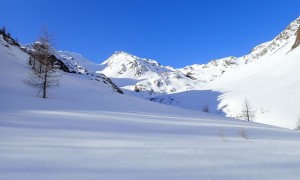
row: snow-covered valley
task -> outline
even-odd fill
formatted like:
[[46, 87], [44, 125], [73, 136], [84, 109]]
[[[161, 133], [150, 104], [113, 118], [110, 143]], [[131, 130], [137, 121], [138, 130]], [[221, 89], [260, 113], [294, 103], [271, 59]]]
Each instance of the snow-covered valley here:
[[[275, 52], [261, 60], [243, 64], [241, 59], [231, 58], [209, 63], [201, 72], [194, 71], [188, 74], [187, 68], [183, 70], [161, 65], [155, 61], [138, 58], [123, 52], [117, 52], [113, 58], [99, 65], [88, 61], [79, 54], [58, 52], [57, 57], [76, 73], [68, 73], [61, 71], [60, 86], [49, 90], [49, 98], [45, 99], [36, 96], [36, 91], [24, 84], [25, 79], [31, 70], [28, 64], [29, 55], [17, 47], [8, 43], [0, 35], [0, 90], [1, 94], [0, 113], [0, 179], [144, 179], [196, 179], [300, 179], [300, 136], [299, 131], [224, 117], [224, 112], [228, 116], [233, 116], [241, 111], [240, 102], [247, 98], [260, 114], [256, 114], [258, 122], [290, 128], [294, 128], [298, 117], [297, 110], [299, 106], [299, 76], [297, 76], [299, 67], [300, 47], [290, 51], [296, 37], [292, 35]], [[202, 112], [204, 106], [208, 106], [209, 113]], [[220, 77], [214, 72], [227, 71]], [[114, 85], [122, 87], [122, 95]], [[220, 106], [227, 106], [220, 111]], [[210, 75], [207, 71], [214, 71]], [[208, 75], [202, 78], [203, 73]]]
[[241, 57], [228, 57], [211, 61], [206, 64], [197, 64], [178, 69], [173, 68], [169, 66], [164, 66], [153, 60], [142, 58], [123, 52], [118, 51], [100, 65], [98, 72], [105, 74], [127, 94], [157, 102], [189, 109], [201, 111], [207, 108], [211, 113], [222, 114], [227, 117], [240, 118], [245, 100], [251, 104], [252, 110], [255, 117], [252, 121], [278, 126], [286, 128], [295, 129], [299, 120], [300, 115], [297, 107], [300, 106], [299, 96], [300, 86], [300, 80], [298, 70], [300, 67], [300, 48], [295, 46], [296, 45], [300, 22], [300, 17], [292, 22], [277, 36], [273, 40], [261, 44], [253, 48], [249, 54]]

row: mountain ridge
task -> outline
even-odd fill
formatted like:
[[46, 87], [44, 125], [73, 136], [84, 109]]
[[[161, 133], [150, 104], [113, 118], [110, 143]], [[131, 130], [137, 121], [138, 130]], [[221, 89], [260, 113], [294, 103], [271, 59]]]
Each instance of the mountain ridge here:
[[[239, 85], [243, 84], [241, 76], [247, 80], [255, 81], [252, 76], [261, 81], [268, 79], [265, 83], [260, 85], [254, 84], [257, 90], [249, 86], [248, 89], [254, 91], [260, 91], [273, 90], [266, 87], [262, 87], [277, 80], [272, 77], [273, 71], [268, 74], [264, 74], [265, 69], [271, 69], [276, 67], [277, 71], [281, 71], [280, 64], [284, 63], [284, 59], [295, 59], [296, 57], [291, 54], [292, 46], [297, 39], [296, 34], [300, 24], [300, 16], [293, 21], [281, 32], [276, 37], [269, 41], [256, 46], [251, 50], [249, 54], [239, 57], [231, 56], [224, 58], [213, 60], [205, 64], [196, 64], [177, 69], [173, 68], [168, 68], [169, 72], [156, 72], [147, 76], [145, 72], [138, 78], [131, 76], [125, 76], [115, 73], [107, 76], [120, 80], [132, 77], [140, 81], [121, 87], [129, 94], [147, 99], [153, 101], [166, 104], [178, 106], [185, 108], [191, 108], [191, 106], [177, 95], [183, 92], [192, 92], [190, 93], [182, 93], [187, 97], [191, 97], [190, 100], [199, 98], [199, 102], [203, 98], [202, 93], [216, 100], [219, 105], [215, 111], [216, 104], [207, 102], [203, 103], [192, 103], [196, 106], [191, 109], [197, 109], [201, 111], [204, 107], [208, 107], [211, 112], [221, 113], [218, 111], [221, 110], [229, 117], [240, 118], [241, 107], [245, 98], [254, 104], [254, 108], [256, 108], [256, 121], [263, 123], [281, 126], [291, 128], [295, 127], [298, 116], [296, 110], [288, 111], [292, 116], [286, 114], [289, 119], [286, 123], [282, 120], [281, 115], [275, 112], [265, 112], [265, 110], [260, 111], [257, 109], [265, 109], [272, 106], [276, 99], [275, 93], [268, 93], [272, 95], [273, 99], [268, 99], [271, 103], [261, 102], [254, 99], [264, 99], [265, 95], [260, 94], [260, 96], [250, 95], [247, 90], [239, 88]], [[292, 84], [286, 79], [289, 75], [288, 68], [283, 68], [286, 75], [282, 76], [285, 80], [279, 81], [283, 84], [289, 83], [290, 88], [300, 89], [297, 85]], [[283, 100], [281, 101], [290, 104], [299, 104], [291, 98], [286, 98], [290, 101]], [[237, 98], [231, 97], [229, 91], [241, 91], [240, 94], [236, 94]], [[235, 83], [233, 87], [227, 86], [221, 82], [221, 81]], [[277, 85], [270, 85], [275, 88], [279, 89], [283, 92], [289, 92]], [[130, 74], [130, 66], [126, 66], [125, 71]], [[295, 64], [289, 64], [290, 67], [300, 65], [293, 60]], [[214, 96], [214, 91], [222, 93], [218, 96]], [[273, 107], [273, 109], [283, 113], [278, 107]], [[257, 77], [256, 73], [266, 77], [266, 78]], [[251, 67], [256, 67], [250, 71], [243, 72], [244, 70], [251, 69]], [[295, 76], [292, 81], [298, 81]], [[206, 93], [209, 89], [213, 93]], [[299, 51], [297, 47], [294, 51]], [[118, 62], [118, 57], [114, 59]], [[275, 113], [278, 117], [276, 119]]]

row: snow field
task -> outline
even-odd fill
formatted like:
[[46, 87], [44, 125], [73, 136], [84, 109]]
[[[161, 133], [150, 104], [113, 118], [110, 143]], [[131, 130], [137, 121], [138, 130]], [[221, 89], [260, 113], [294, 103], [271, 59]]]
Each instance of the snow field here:
[[[249, 123], [232, 121], [227, 122], [221, 119], [186, 117], [175, 117], [171, 115], [136, 113], [128, 113], [97, 111], [28, 111], [1, 113], [1, 120], [0, 173], [2, 178], [7, 179], [148, 179], [295, 179], [299, 178], [297, 173], [300, 169], [298, 165], [300, 159], [299, 142], [299, 134], [292, 131]], [[243, 138], [240, 134], [241, 126], [245, 130], [248, 139]], [[224, 140], [222, 140], [220, 133], [224, 134]]]
[[[0, 154], [0, 179], [93, 179], [116, 180], [122, 179], [157, 180], [173, 179], [178, 180], [187, 179], [191, 180], [206, 179], [287, 179], [296, 180], [300, 179], [300, 132], [266, 125], [227, 118], [217, 115], [178, 108], [152, 102], [126, 95], [120, 95], [103, 83], [91, 80], [87, 75], [63, 74], [60, 86], [49, 90], [49, 99], [38, 98], [31, 88], [25, 86], [23, 81], [30, 70], [27, 64], [28, 56], [15, 47], [6, 47], [0, 44]], [[237, 93], [243, 93], [242, 89], [237, 89]], [[232, 85], [228, 81], [228, 89]], [[0, 38], [1, 44], [6, 43]]]

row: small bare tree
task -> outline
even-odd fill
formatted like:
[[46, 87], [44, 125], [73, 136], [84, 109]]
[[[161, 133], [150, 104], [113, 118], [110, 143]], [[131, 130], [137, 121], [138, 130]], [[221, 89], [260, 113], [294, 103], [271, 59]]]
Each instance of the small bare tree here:
[[[60, 76], [55, 75], [55, 70], [53, 65], [54, 61], [54, 57], [51, 54], [51, 48], [52, 50], [50, 36], [47, 30], [45, 29], [44, 28], [38, 42], [33, 46], [33, 50], [31, 59], [33, 59], [32, 67], [32, 72], [30, 76], [24, 81], [26, 85], [27, 85], [38, 90], [38, 94], [42, 93], [42, 97], [45, 98], [47, 97], [47, 92], [48, 88], [58, 86], [59, 82], [58, 77]], [[36, 67], [37, 61], [38, 62], [39, 66], [38, 70]]]
[[248, 136], [244, 128], [242, 127], [241, 126], [239, 133], [240, 136], [245, 139], [248, 139]]
[[296, 129], [296, 130], [300, 130], [300, 118], [298, 118]]
[[204, 105], [202, 109], [203, 112], [209, 113], [209, 109], [208, 105]]
[[247, 99], [245, 99], [243, 106], [242, 112], [241, 116], [243, 120], [244, 119], [248, 121], [252, 121], [255, 117], [255, 113], [252, 106], [251, 105]]

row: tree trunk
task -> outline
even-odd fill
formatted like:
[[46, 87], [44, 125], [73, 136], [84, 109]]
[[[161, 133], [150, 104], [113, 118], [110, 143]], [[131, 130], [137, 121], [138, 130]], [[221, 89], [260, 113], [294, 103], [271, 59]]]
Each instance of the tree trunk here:
[[47, 65], [46, 68], [44, 77], [43, 90], [43, 98], [46, 98], [47, 82]]
[[33, 70], [37, 69], [36, 68], [36, 61], [34, 57], [33, 59]]
[[247, 120], [250, 121], [249, 107], [248, 102], [246, 102], [246, 110], [247, 116]]
[[42, 72], [42, 63], [40, 62], [39, 70], [39, 74], [43, 73]]
[[45, 59], [45, 69], [44, 76], [43, 91], [43, 98], [46, 98], [47, 96], [46, 92], [47, 94], [47, 79], [48, 69], [47, 56]]

